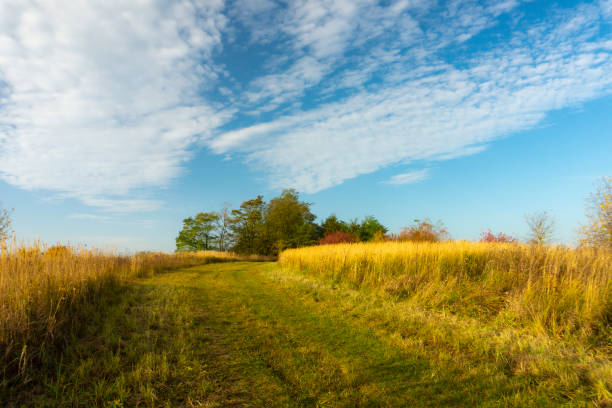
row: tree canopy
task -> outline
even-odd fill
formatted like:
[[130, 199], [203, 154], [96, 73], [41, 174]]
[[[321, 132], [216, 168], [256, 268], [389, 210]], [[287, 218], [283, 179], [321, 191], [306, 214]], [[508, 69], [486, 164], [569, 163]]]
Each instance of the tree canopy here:
[[[284, 189], [279, 195], [266, 202], [262, 195], [245, 201], [235, 210], [226, 205], [219, 212], [202, 212], [183, 220], [183, 227], [176, 239], [176, 251], [185, 251], [213, 249], [224, 251], [231, 250], [241, 254], [277, 255], [285, 249], [320, 244], [389, 241], [423, 241], [438, 242], [448, 240], [449, 235], [442, 221], [434, 222], [428, 219], [417, 219], [398, 234], [388, 233], [388, 229], [373, 215], [366, 216], [362, 219], [354, 218], [348, 221], [340, 219], [336, 214], [331, 214], [319, 224], [315, 222], [316, 217], [311, 210], [312, 203], [301, 200], [299, 193], [293, 189]], [[612, 249], [612, 177], [604, 177], [590, 197], [587, 212], [588, 224], [581, 228], [581, 244]], [[527, 242], [536, 245], [543, 245], [551, 242], [555, 227], [555, 220], [549, 213], [542, 211], [525, 215], [530, 232]], [[496, 234], [489, 230], [481, 234], [480, 241], [492, 243], [517, 243], [518, 239], [500, 232]], [[0, 209], [0, 236], [7, 234], [10, 227], [9, 211]]]
[[293, 248], [315, 244], [317, 238], [316, 233], [317, 227], [314, 221], [316, 217], [310, 210], [310, 203], [303, 202], [299, 200], [299, 194], [294, 190], [288, 189], [282, 191], [280, 196], [271, 200], [268, 204], [265, 219], [265, 223], [270, 242], [272, 243], [273, 249], [277, 252], [281, 251], [286, 248]]
[[259, 195], [254, 199], [248, 200], [242, 203], [239, 209], [231, 210], [230, 229], [234, 237], [234, 251], [239, 253], [254, 254], [258, 253], [264, 255], [267, 251], [267, 241], [265, 225], [265, 214], [266, 204], [263, 199], [263, 196]]
[[361, 241], [371, 241], [375, 236], [378, 232], [379, 235], [384, 234], [388, 231], [386, 227], [381, 224], [374, 216], [370, 215], [366, 216], [360, 224], [358, 230], [358, 235]]
[[348, 224], [340, 219], [334, 214], [332, 214], [324, 220], [321, 225], [324, 235], [332, 234], [338, 232], [348, 232]]
[[322, 243], [367, 241], [384, 239], [387, 229], [374, 216], [367, 216], [361, 221], [355, 219], [349, 222], [343, 221], [335, 215], [330, 215], [320, 225], [315, 222], [316, 217], [311, 210], [311, 204], [302, 200], [298, 192], [292, 189], [286, 189], [267, 203], [261, 195], [243, 202], [238, 208], [230, 210], [227, 204], [220, 212], [203, 212], [183, 220], [183, 227], [176, 239], [176, 251], [187, 251], [208, 249], [229, 250], [244, 254], [276, 255], [281, 251], [288, 248], [294, 248]]
[[183, 220], [183, 227], [176, 239], [176, 243], [177, 251], [209, 250], [215, 247], [215, 241], [217, 238], [215, 231], [217, 227], [217, 222], [219, 218], [219, 214], [212, 212], [202, 212], [193, 217], [189, 217]]

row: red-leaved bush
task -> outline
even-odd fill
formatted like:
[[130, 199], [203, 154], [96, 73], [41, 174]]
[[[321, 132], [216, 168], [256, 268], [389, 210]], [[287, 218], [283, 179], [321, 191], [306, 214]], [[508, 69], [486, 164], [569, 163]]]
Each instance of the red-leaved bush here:
[[518, 241], [512, 237], [501, 232], [496, 235], [490, 230], [481, 234], [480, 242], [493, 243], [515, 243]]
[[322, 238], [318, 240], [319, 245], [335, 244], [344, 243], [350, 243], [359, 242], [359, 239], [357, 235], [347, 232], [339, 231], [335, 231], [337, 232], [328, 233]]
[[415, 220], [414, 224], [403, 229], [400, 234], [394, 237], [395, 240], [400, 241], [411, 241], [418, 242], [422, 241], [429, 242], [438, 242], [446, 240], [448, 237], [448, 232], [441, 222], [435, 224], [426, 219], [427, 220]]

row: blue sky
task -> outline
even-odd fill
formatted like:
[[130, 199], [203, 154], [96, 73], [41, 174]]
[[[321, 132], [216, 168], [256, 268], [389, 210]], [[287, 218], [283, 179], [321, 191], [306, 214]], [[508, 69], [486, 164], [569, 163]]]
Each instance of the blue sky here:
[[4, 207], [14, 207], [14, 228], [20, 237], [118, 248], [171, 250], [182, 219], [199, 211], [219, 209], [225, 202], [235, 206], [259, 193], [270, 199], [286, 186], [299, 190], [321, 220], [332, 212], [345, 219], [374, 214], [395, 233], [416, 218], [442, 219], [455, 239], [475, 239], [488, 228], [525, 238], [524, 214], [545, 209], [556, 218], [556, 241], [573, 243], [577, 224], [583, 220], [584, 201], [599, 176], [612, 175], [612, 1], [428, 1], [320, 0], [283, 2], [270, 0], [94, 1], [32, 1], [6, 0], [0, 3], [0, 200]]

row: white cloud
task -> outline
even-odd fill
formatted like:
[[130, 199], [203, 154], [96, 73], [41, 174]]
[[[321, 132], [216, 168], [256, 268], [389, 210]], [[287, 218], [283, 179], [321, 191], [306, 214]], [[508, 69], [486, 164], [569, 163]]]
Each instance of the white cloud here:
[[301, 96], [307, 88], [319, 82], [328, 71], [329, 73], [330, 67], [311, 57], [307, 56], [300, 59], [293, 64], [290, 69], [285, 72], [267, 75], [259, 78], [252, 82], [251, 89], [245, 96], [249, 103], [260, 103], [265, 102], [264, 110], [274, 110], [282, 103], [290, 99]]
[[410, 184], [418, 182], [424, 180], [429, 177], [429, 169], [423, 169], [421, 170], [413, 171], [392, 176], [389, 180], [385, 181], [386, 184], [399, 185]]
[[[251, 44], [256, 43], [266, 43], [271, 41], [278, 36], [278, 28], [279, 24], [276, 20], [278, 16], [278, 5], [275, 1], [269, 0], [233, 0], [228, 5], [230, 17], [239, 22], [246, 27], [250, 36], [249, 41]], [[230, 35], [230, 40], [235, 40], [235, 31], [231, 37]]]
[[278, 123], [264, 123], [241, 129], [236, 131], [228, 132], [210, 141], [209, 144], [213, 151], [220, 154], [226, 152], [231, 149], [247, 149], [248, 143], [253, 144], [255, 138], [259, 135], [266, 134], [274, 131], [282, 125]]
[[[148, 188], [164, 186], [180, 175], [199, 142], [225, 157], [239, 157], [270, 176], [271, 185], [314, 192], [339, 184], [345, 180], [395, 164], [449, 159], [479, 152], [489, 142], [538, 124], [549, 111], [575, 105], [612, 92], [612, 41], [601, 27], [612, 14], [611, 0], [552, 11], [539, 22], [527, 22], [519, 12], [512, 15], [499, 32], [483, 31], [497, 26], [503, 13], [513, 13], [520, 0], [456, 0], [438, 3], [425, 0], [397, 0], [382, 3], [374, 0], [301, 0], [283, 3], [271, 0], [233, 0], [226, 8], [222, 0], [63, 1], [59, 2], [5, 0], [0, 7], [0, 179], [22, 188], [48, 190], [62, 197], [75, 197], [88, 205], [119, 213], [159, 208], [163, 203], [147, 199]], [[217, 102], [206, 101], [205, 91], [217, 88]], [[390, 181], [410, 180], [414, 173], [405, 173]], [[233, 47], [225, 61], [222, 47]]]
[[[490, 2], [486, 8], [474, 2], [453, 2], [447, 14], [450, 20], [441, 30], [439, 25], [431, 24], [432, 30], [423, 32], [423, 47], [413, 47], [400, 53], [390, 49], [386, 54], [390, 59], [377, 71], [375, 64], [361, 65], [380, 77], [376, 86], [370, 88], [356, 87], [364, 77], [354, 76], [359, 69], [346, 72], [352, 76], [347, 79], [342, 71], [330, 79], [330, 83], [355, 86], [356, 91], [344, 99], [324, 104], [309, 110], [298, 110], [274, 120], [220, 135], [212, 144], [223, 147], [220, 151], [240, 150], [247, 153], [247, 160], [257, 168], [267, 173], [274, 187], [292, 187], [311, 193], [340, 184], [347, 179], [372, 172], [394, 163], [409, 163], [416, 160], [441, 160], [477, 152], [488, 142], [537, 125], [549, 111], [576, 105], [612, 92], [612, 56], [609, 51], [609, 41], [597, 36], [600, 13], [596, 7], [586, 6], [556, 14], [544, 23], [534, 26], [525, 34], [519, 31], [506, 41], [499, 42], [488, 50], [464, 55], [458, 67], [438, 56], [439, 46], [468, 40], [457, 36], [466, 34], [470, 37], [493, 24], [495, 17], [515, 6], [518, 2]], [[381, 49], [372, 45], [370, 52]], [[312, 40], [315, 47], [323, 46]]]
[[[49, 190], [80, 199], [89, 204], [114, 209], [154, 208], [158, 203], [120, 198], [137, 188], [165, 185], [181, 173], [184, 162], [191, 157], [190, 148], [197, 139], [208, 137], [212, 129], [223, 121], [224, 115], [198, 97], [197, 90], [215, 81], [219, 69], [211, 62], [212, 53], [221, 43], [221, 31], [226, 23], [221, 11], [224, 5], [221, 0], [165, 2], [157, 1], [62, 1], [58, 2], [6, 0], [0, 3], [0, 161], [0, 179], [22, 188]], [[113, 194], [118, 200], [108, 199]]]
[[355, 28], [354, 21], [358, 12], [366, 6], [375, 4], [374, 0], [299, 0], [291, 3], [287, 18], [286, 31], [295, 38], [294, 45], [297, 49], [308, 48], [316, 58], [320, 58], [337, 55], [343, 53], [346, 43]]
[[[307, 90], [319, 84], [337, 69], [347, 63], [346, 53], [359, 49], [369, 41], [391, 33], [395, 38], [391, 43], [405, 45], [414, 41], [415, 34], [421, 33], [418, 25], [407, 12], [422, 9], [427, 2], [398, 0], [392, 2], [386, 6], [381, 6], [377, 0], [301, 0], [290, 2], [286, 10], [273, 12], [269, 8], [265, 9], [275, 15], [273, 27], [275, 36], [287, 35], [290, 39], [285, 51], [293, 57], [287, 68], [263, 75], [253, 80], [244, 95], [249, 112], [254, 115], [277, 109], [285, 103], [295, 101], [304, 95]], [[255, 24], [251, 19], [249, 25], [254, 36], [269, 41], [270, 33], [266, 24]], [[271, 67], [282, 66], [288, 57], [284, 54], [273, 56], [282, 63], [271, 63]], [[367, 77], [368, 68], [359, 67], [359, 73], [355, 72], [356, 80]], [[373, 62], [370, 58], [369, 63], [381, 64], [380, 60]], [[262, 34], [260, 30], [265, 30], [266, 34]], [[265, 3], [267, 8], [271, 3]]]

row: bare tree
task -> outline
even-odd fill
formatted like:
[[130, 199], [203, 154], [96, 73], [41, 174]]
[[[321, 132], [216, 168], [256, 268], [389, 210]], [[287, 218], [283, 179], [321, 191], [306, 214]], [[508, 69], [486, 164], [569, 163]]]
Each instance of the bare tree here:
[[230, 204], [224, 203], [222, 209], [218, 212], [217, 225], [218, 238], [217, 238], [219, 250], [222, 251], [228, 251], [231, 245], [230, 233], [231, 215]]
[[597, 187], [594, 193], [591, 194], [588, 200], [587, 214], [588, 224], [583, 226], [581, 232], [582, 237], [581, 242], [583, 244], [612, 249], [612, 177], [603, 177]]
[[529, 214], [525, 214], [525, 218], [530, 231], [528, 242], [535, 245], [543, 245], [550, 242], [555, 228], [555, 221], [553, 217], [545, 211], [541, 211]]
[[1, 240], [5, 238], [10, 234], [11, 230], [11, 220], [10, 215], [12, 211], [13, 210], [4, 209], [0, 207], [0, 240]]

